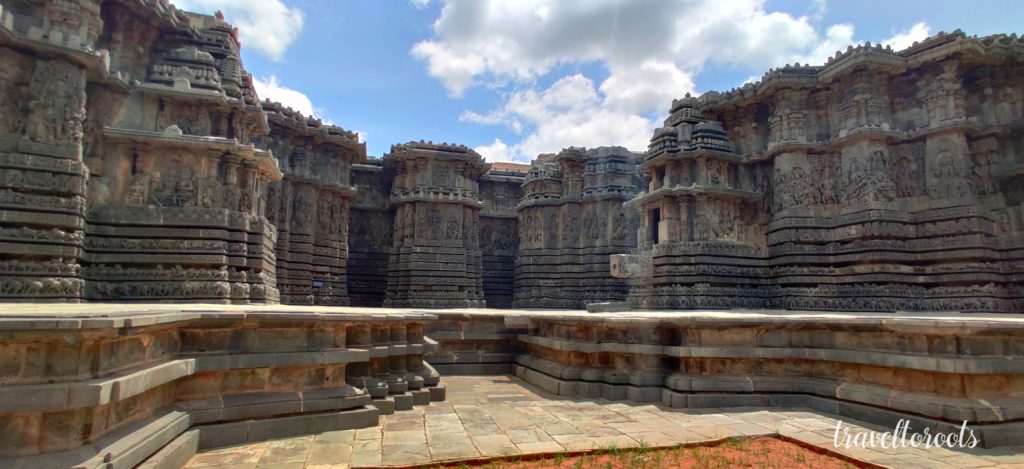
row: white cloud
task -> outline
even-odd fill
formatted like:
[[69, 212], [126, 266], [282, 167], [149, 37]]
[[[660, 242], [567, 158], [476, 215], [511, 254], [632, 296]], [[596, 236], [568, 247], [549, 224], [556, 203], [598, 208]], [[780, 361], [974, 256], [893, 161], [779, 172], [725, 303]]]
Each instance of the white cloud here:
[[509, 154], [510, 148], [501, 139], [495, 138], [494, 142], [489, 145], [484, 145], [475, 147], [474, 150], [490, 162], [499, 161], [514, 161], [515, 159]]
[[646, 104], [647, 92], [636, 91], [634, 80], [623, 78], [622, 74], [641, 75], [641, 69], [651, 72], [669, 72], [671, 84], [683, 86], [708, 63], [764, 68], [810, 57], [827, 57], [828, 53], [816, 53], [818, 48], [833, 45], [837, 36], [847, 30], [830, 28], [827, 35], [820, 34], [809, 17], [766, 11], [763, 0], [663, 0], [563, 2], [552, 0], [447, 0], [439, 18], [434, 23], [434, 37], [420, 42], [412, 48], [413, 57], [425, 61], [430, 74], [439, 79], [453, 96], [460, 96], [465, 89], [477, 83], [498, 80], [514, 80], [524, 83], [544, 75], [560, 64], [599, 62], [620, 77], [613, 77], [605, 88], [611, 102], [622, 101]]
[[474, 77], [487, 69], [482, 57], [472, 53], [460, 54], [440, 43], [425, 41], [415, 45], [412, 50], [413, 57], [427, 60], [429, 73], [441, 80], [452, 96], [461, 96], [464, 90], [473, 84]]
[[644, 149], [656, 123], [652, 120], [639, 115], [617, 111], [605, 105], [606, 97], [601, 94], [591, 79], [578, 73], [562, 78], [544, 90], [528, 89], [517, 91], [511, 94], [502, 108], [483, 115], [473, 114], [475, 121], [485, 123], [504, 123], [515, 130], [516, 125], [529, 127], [533, 131], [517, 144], [509, 145], [497, 138], [492, 144], [475, 148], [490, 161], [505, 161], [528, 162], [538, 154], [554, 152], [566, 147], [585, 145], [591, 147], [606, 145], [618, 145], [633, 149]]
[[682, 71], [672, 62], [651, 59], [643, 62], [639, 66], [617, 69], [613, 68], [610, 76], [600, 84], [599, 90], [605, 95], [605, 104], [612, 109], [624, 112], [641, 113], [667, 107], [671, 100], [687, 93], [695, 93], [695, 86], [692, 73]]
[[280, 60], [286, 50], [298, 37], [303, 27], [304, 15], [301, 9], [287, 6], [280, 0], [174, 0], [175, 5], [184, 10], [210, 14], [216, 11], [222, 11], [227, 21], [239, 29], [240, 41], [244, 48], [252, 49], [273, 60]]
[[[522, 161], [542, 152], [554, 152], [565, 146], [616, 144], [635, 150], [644, 149], [658, 118], [674, 99], [697, 89], [695, 78], [708, 65], [763, 71], [786, 64], [821, 64], [836, 52], [855, 42], [853, 24], [821, 24], [827, 11], [826, 0], [816, 0], [803, 16], [767, 10], [766, 0], [590, 0], [582, 3], [551, 0], [446, 0], [433, 27], [433, 36], [412, 46], [411, 56], [424, 62], [429, 74], [439, 80], [453, 98], [460, 96], [470, 87], [480, 85], [496, 90], [505, 102], [492, 111], [465, 110], [459, 120], [486, 125], [504, 125], [520, 136], [519, 142], [496, 142], [480, 147], [494, 155]], [[597, 86], [592, 79], [569, 70], [562, 77], [551, 72], [596, 64], [609, 73]], [[929, 31], [923, 23], [890, 39], [894, 43], [916, 40]], [[537, 83], [555, 81], [547, 89]]]
[[418, 9], [422, 9], [426, 7], [430, 2], [430, 0], [411, 0], [411, 4], [416, 8]]
[[253, 84], [257, 94], [261, 100], [266, 99], [273, 101], [279, 102], [286, 107], [289, 107], [301, 113], [305, 116], [314, 116], [314, 107], [309, 97], [300, 91], [281, 85], [275, 75], [271, 75], [263, 78], [253, 78]]
[[915, 42], [921, 41], [930, 35], [930, 29], [928, 25], [922, 21], [913, 25], [909, 30], [899, 33], [881, 42], [885, 46], [889, 46], [898, 51], [908, 48]]

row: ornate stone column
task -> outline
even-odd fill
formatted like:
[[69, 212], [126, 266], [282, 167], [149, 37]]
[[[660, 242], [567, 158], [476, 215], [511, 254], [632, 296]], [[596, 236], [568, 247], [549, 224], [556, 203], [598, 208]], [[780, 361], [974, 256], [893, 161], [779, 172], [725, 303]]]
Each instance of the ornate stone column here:
[[476, 231], [479, 224], [479, 213], [483, 205], [479, 193], [478, 178], [490, 168], [478, 154], [465, 146], [414, 142], [395, 146], [384, 158], [385, 167], [396, 174], [389, 201], [395, 210], [395, 238], [389, 260], [388, 290], [384, 305], [392, 307], [484, 307], [481, 273], [481, 252]]

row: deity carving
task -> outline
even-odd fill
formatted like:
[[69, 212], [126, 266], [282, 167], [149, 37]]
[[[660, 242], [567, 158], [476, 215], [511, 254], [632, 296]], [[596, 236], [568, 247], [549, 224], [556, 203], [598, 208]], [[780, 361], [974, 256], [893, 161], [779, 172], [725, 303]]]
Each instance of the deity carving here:
[[925, 147], [923, 142], [916, 142], [898, 146], [894, 163], [889, 168], [889, 174], [896, 186], [896, 193], [898, 197], [914, 197], [923, 194], [923, 178]]
[[277, 221], [280, 202], [280, 194], [276, 184], [270, 184], [266, 192], [266, 218], [273, 222]]
[[440, 211], [435, 208], [430, 208], [427, 212], [425, 223], [425, 231], [426, 239], [431, 240], [440, 240], [440, 231], [442, 223], [442, 217]]
[[171, 163], [161, 171], [160, 176], [156, 183], [151, 196], [153, 200], [161, 206], [172, 207], [191, 207], [196, 206], [198, 197], [196, 184], [191, 170], [179, 161]]
[[149, 202], [150, 179], [148, 174], [138, 174], [133, 177], [127, 192], [126, 203], [127, 205], [136, 206], [147, 206]]
[[253, 195], [251, 190], [247, 189], [243, 189], [240, 193], [239, 200], [238, 210], [243, 213], [249, 214], [253, 214], [255, 208]]
[[724, 163], [715, 159], [706, 159], [708, 183], [712, 185], [721, 185], [725, 184], [723, 173], [724, 172], [723, 167]]
[[295, 195], [292, 214], [292, 224], [295, 230], [301, 232], [308, 232], [311, 227], [312, 217], [310, 201], [306, 195], [301, 193]]
[[620, 211], [615, 217], [613, 225], [613, 239], [617, 241], [623, 241], [628, 237], [629, 223], [625, 214]]
[[26, 137], [34, 142], [57, 144], [71, 144], [82, 141], [82, 124], [86, 115], [85, 104], [85, 77], [83, 71], [70, 63], [59, 60], [38, 60], [29, 87], [30, 99], [28, 103], [29, 112], [26, 124]]
[[942, 149], [937, 153], [931, 166], [930, 175], [933, 182], [929, 188], [929, 193], [932, 197], [941, 198], [959, 198], [966, 197], [970, 192], [969, 182], [964, 176], [964, 170], [959, 160], [951, 150]]
[[[469, 245], [474, 248], [480, 248], [480, 230], [479, 221], [477, 217], [469, 217], [469, 221], [466, 229], [467, 233], [466, 237], [468, 237]], [[460, 232], [460, 238], [462, 233]]]
[[486, 252], [490, 251], [494, 242], [493, 238], [494, 234], [493, 228], [489, 224], [485, 224], [480, 228], [479, 235], [479, 243], [482, 250]]
[[207, 178], [199, 181], [199, 191], [198, 206], [205, 208], [217, 208], [221, 198], [219, 192], [221, 184], [212, 178]]
[[462, 240], [462, 226], [461, 222], [458, 217], [454, 215], [450, 215], [447, 220], [446, 229], [446, 239], [455, 240]]
[[865, 149], [861, 146], [856, 146], [844, 152], [844, 158], [848, 160], [848, 164], [845, 174], [845, 185], [843, 195], [844, 202], [851, 204], [870, 204], [880, 202], [888, 202], [894, 200], [896, 196], [896, 186], [888, 175], [888, 158], [883, 150], [879, 149], [874, 150], [869, 154], [865, 154]]
[[569, 221], [564, 232], [564, 238], [568, 241], [574, 242], [578, 240], [580, 231], [579, 220], [578, 216], [572, 216]]
[[994, 139], [984, 139], [971, 144], [970, 150], [971, 164], [971, 185], [975, 193], [982, 194], [988, 194], [998, 192], [998, 187], [994, 173], [994, 168], [998, 166], [1000, 161], [998, 142]]
[[24, 88], [11, 79], [6, 77], [0, 77], [0, 132], [17, 135], [23, 132], [25, 125], [25, 121], [23, 109], [26, 105], [24, 93], [20, 88]]

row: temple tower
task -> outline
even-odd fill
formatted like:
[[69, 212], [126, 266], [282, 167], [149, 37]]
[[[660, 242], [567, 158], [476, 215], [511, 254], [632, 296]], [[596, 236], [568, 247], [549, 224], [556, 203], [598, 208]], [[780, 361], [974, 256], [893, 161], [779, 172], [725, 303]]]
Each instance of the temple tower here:
[[270, 125], [270, 133], [261, 140], [274, 154], [284, 175], [281, 181], [271, 183], [265, 192], [267, 209], [266, 216], [279, 229], [276, 252], [278, 263], [277, 276], [282, 302], [288, 304], [348, 305], [347, 276], [349, 217], [349, 209], [356, 193], [350, 177], [351, 165], [365, 160], [365, 144], [359, 142], [357, 134], [303, 115], [279, 104], [266, 101], [262, 105]]
[[479, 244], [479, 216], [482, 206], [478, 178], [490, 168], [477, 153], [465, 146], [416, 142], [394, 146], [384, 158], [385, 169], [394, 173], [390, 204], [394, 212], [394, 237], [389, 260], [388, 287], [384, 307], [483, 307], [484, 302], [481, 268], [482, 255]]
[[556, 154], [540, 155], [534, 162], [523, 183], [523, 196], [517, 208], [520, 238], [515, 264], [515, 307], [585, 308], [588, 303], [624, 300], [628, 289], [626, 283], [607, 275], [608, 256], [629, 252], [637, 246], [637, 212], [623, 208], [623, 203], [638, 194], [640, 179], [637, 170], [637, 156], [623, 147], [600, 147], [592, 149], [569, 147]]

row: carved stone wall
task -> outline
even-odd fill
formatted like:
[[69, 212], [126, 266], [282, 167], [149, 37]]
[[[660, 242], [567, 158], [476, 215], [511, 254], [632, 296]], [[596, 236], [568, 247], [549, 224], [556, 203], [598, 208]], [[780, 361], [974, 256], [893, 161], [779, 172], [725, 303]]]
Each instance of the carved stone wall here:
[[520, 198], [521, 186], [525, 172], [521, 169], [509, 164], [502, 164], [507, 167], [502, 169], [493, 168], [479, 179], [483, 204], [480, 216], [479, 242], [482, 255], [483, 291], [488, 308], [510, 308], [513, 302], [514, 268], [518, 241], [517, 228], [516, 206]]
[[390, 255], [385, 306], [460, 307], [482, 307], [485, 303], [483, 294], [482, 257], [479, 240], [481, 200], [478, 178], [490, 168], [477, 153], [464, 146], [413, 142], [392, 147], [391, 152], [384, 157], [385, 169], [394, 174], [389, 203], [395, 212], [392, 245]]
[[[153, 9], [142, 11], [152, 18], [139, 18], [140, 11], [113, 2], [104, 7], [104, 27], [99, 39], [115, 58], [108, 73], [129, 82], [125, 88], [90, 85], [90, 148], [87, 160], [90, 173], [90, 189], [83, 268], [89, 300], [142, 301], [278, 302], [273, 247], [277, 229], [265, 219], [262, 195], [269, 181], [280, 178], [280, 172], [269, 152], [254, 147], [252, 139], [267, 132], [267, 124], [248, 75], [240, 65], [237, 32], [220, 18]], [[138, 22], [157, 21], [160, 29], [139, 30]], [[140, 45], [149, 55], [137, 56]]]
[[281, 176], [269, 153], [255, 148], [250, 139], [268, 130], [249, 78], [239, 62], [237, 32], [218, 17], [187, 14], [158, 2], [136, 8], [125, 3], [86, 1], [0, 2], [0, 105], [4, 106], [0, 136], [0, 300], [276, 302], [273, 247], [276, 230], [263, 216], [260, 196], [266, 183]]
[[637, 308], [759, 307], [824, 310], [1022, 312], [1022, 160], [1024, 69], [1017, 60], [1024, 47], [1015, 37], [970, 38], [959, 32], [936, 36], [899, 53], [868, 44], [838, 54], [823, 66], [790, 66], [769, 72], [761, 81], [726, 93], [710, 93], [675, 101], [663, 128], [656, 131], [641, 168], [650, 186], [629, 204], [643, 211], [640, 253], [613, 259], [613, 274], [634, 279], [629, 300]]
[[383, 171], [383, 162], [379, 159], [372, 159], [365, 164], [353, 165], [352, 172], [352, 180], [357, 189], [357, 196], [351, 210], [349, 233], [348, 285], [351, 306], [382, 306], [387, 292], [388, 262], [393, 240], [394, 213], [389, 210], [389, 199], [391, 191], [391, 175]]
[[277, 250], [277, 278], [283, 304], [348, 305], [347, 280], [349, 221], [349, 208], [356, 191], [350, 179], [350, 166], [366, 159], [365, 144], [359, 142], [356, 134], [283, 108], [277, 103], [263, 102], [263, 107], [270, 125], [270, 133], [261, 139], [260, 144], [273, 152], [284, 174], [282, 181], [271, 183], [266, 192], [267, 218], [278, 227]]
[[556, 155], [542, 155], [535, 160], [523, 184], [523, 196], [517, 208], [519, 223], [519, 243], [515, 266], [515, 307], [541, 307], [584, 308], [587, 303], [624, 300], [627, 290], [626, 283], [608, 275], [608, 255], [627, 252], [636, 247], [637, 215], [621, 205], [638, 193], [640, 181], [636, 167], [637, 156], [622, 147], [600, 147], [595, 149], [568, 148]]

